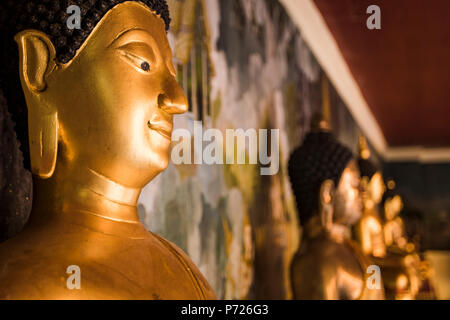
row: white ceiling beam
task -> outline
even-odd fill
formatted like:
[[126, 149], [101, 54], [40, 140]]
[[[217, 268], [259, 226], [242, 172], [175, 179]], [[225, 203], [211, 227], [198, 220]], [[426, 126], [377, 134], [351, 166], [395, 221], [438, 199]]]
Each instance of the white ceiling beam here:
[[414, 147], [394, 147], [396, 148], [389, 147], [383, 155], [384, 160], [390, 162], [408, 162], [431, 163], [450, 163], [450, 148], [436, 148]]

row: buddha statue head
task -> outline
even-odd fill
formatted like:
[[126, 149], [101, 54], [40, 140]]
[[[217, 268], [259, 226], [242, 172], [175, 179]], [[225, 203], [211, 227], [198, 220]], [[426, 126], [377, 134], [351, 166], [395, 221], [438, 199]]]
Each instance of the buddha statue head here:
[[365, 204], [372, 203], [375, 205], [379, 204], [382, 200], [383, 195], [386, 189], [384, 182], [382, 173], [378, 169], [373, 162], [369, 160], [371, 154], [369, 149], [365, 138], [361, 136], [359, 144], [359, 151], [360, 157], [358, 160], [358, 164], [361, 175], [361, 183], [363, 191], [363, 199]]
[[383, 205], [385, 217], [386, 221], [391, 221], [398, 217], [403, 208], [403, 201], [400, 195], [395, 193], [395, 189], [396, 183], [392, 180], [387, 181], [387, 190], [383, 197], [382, 203]]
[[[168, 241], [148, 231], [139, 220], [137, 202], [142, 188], [168, 166], [173, 116], [187, 111], [185, 94], [176, 82], [171, 50], [166, 34], [170, 20], [166, 0], [144, 0], [138, 1], [106, 0], [5, 0], [0, 3], [0, 82], [8, 108], [16, 123], [16, 131], [22, 145], [25, 161], [33, 173], [33, 203], [29, 222], [22, 232], [0, 245], [0, 298], [19, 299], [212, 299], [214, 295], [200, 272], [183, 251]], [[71, 287], [64, 279], [73, 267], [78, 270], [78, 286]], [[38, 271], [39, 277], [29, 277]]]
[[[58, 193], [60, 199], [78, 191], [73, 185], [80, 185], [117, 203], [132, 204], [136, 202], [141, 188], [168, 166], [173, 114], [179, 114], [187, 111], [187, 102], [183, 92], [176, 82], [171, 50], [166, 34], [170, 21], [166, 0], [125, 1], [121, 0], [41, 0], [37, 1], [7, 0], [0, 3], [0, 33], [2, 48], [0, 55], [0, 83], [9, 110], [16, 124], [16, 130], [24, 156], [25, 166], [31, 167], [36, 195], [39, 196], [39, 189], [45, 189], [45, 193]], [[80, 28], [69, 28], [68, 8], [73, 5], [80, 9]]]
[[289, 175], [296, 199], [300, 220], [303, 225], [319, 225], [322, 230], [330, 231], [334, 225], [351, 226], [361, 218], [361, 201], [359, 189], [360, 179], [358, 168], [351, 151], [337, 141], [324, 121], [313, 119], [313, 130], [307, 134], [301, 147], [294, 151], [289, 161]]
[[389, 247], [395, 245], [400, 248], [405, 249], [408, 247], [413, 251], [410, 247], [414, 247], [413, 243], [408, 243], [404, 228], [403, 220], [400, 216], [400, 214], [403, 209], [403, 201], [401, 196], [395, 192], [395, 184], [394, 180], [388, 180], [387, 185], [387, 190], [384, 195], [381, 203], [384, 210], [384, 216], [385, 220], [384, 227], [384, 238], [386, 246]]

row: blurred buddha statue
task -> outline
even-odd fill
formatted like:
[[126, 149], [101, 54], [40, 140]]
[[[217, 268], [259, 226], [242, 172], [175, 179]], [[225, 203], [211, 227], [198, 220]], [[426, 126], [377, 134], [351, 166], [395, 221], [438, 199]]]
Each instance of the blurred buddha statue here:
[[[175, 80], [171, 51], [166, 35], [170, 20], [167, 5], [164, 0], [125, 1], [121, 0], [26, 1], [14, 0], [0, 3], [0, 33], [2, 45], [0, 76], [6, 102], [16, 124], [17, 135], [21, 141], [26, 165], [30, 162], [34, 185], [33, 204], [30, 220], [24, 230], [15, 237], [0, 245], [0, 298], [7, 299], [213, 299], [214, 295], [205, 279], [187, 255], [173, 244], [146, 230], [139, 220], [136, 205], [141, 189], [168, 166], [173, 116], [187, 110], [186, 98]], [[80, 28], [70, 29], [66, 12], [68, 3], [80, 6], [82, 16]]]
[[404, 228], [404, 234], [408, 241], [407, 248], [407, 252], [414, 248], [419, 258], [419, 275], [420, 281], [419, 290], [416, 296], [416, 300], [433, 300], [437, 299], [435, 284], [435, 272], [432, 264], [428, 261], [424, 251], [422, 249], [422, 236], [424, 231], [423, 228], [424, 221], [423, 220], [423, 213], [415, 209], [409, 208], [401, 213], [405, 215]]
[[360, 244], [364, 254], [376, 257], [384, 257], [386, 254], [386, 249], [384, 241], [383, 226], [378, 210], [378, 206], [382, 199], [385, 190], [385, 186], [382, 174], [370, 160], [370, 151], [364, 137], [360, 137], [360, 142], [359, 146], [360, 156], [358, 163], [361, 175], [361, 179], [363, 206], [363, 216], [356, 226], [356, 239]]
[[383, 204], [385, 221], [384, 226], [384, 235], [385, 243], [387, 247], [393, 247], [395, 246], [405, 251], [409, 246], [409, 251], [413, 250], [414, 244], [410, 243], [409, 245], [405, 233], [403, 220], [400, 216], [400, 213], [403, 208], [403, 203], [402, 199], [400, 195], [394, 193], [395, 183], [392, 179], [387, 182], [388, 190], [385, 194]]
[[[370, 151], [364, 137], [360, 137], [359, 146], [360, 157], [358, 163], [361, 174], [361, 180], [363, 204], [363, 216], [355, 228], [355, 236], [364, 253], [371, 258], [372, 263], [379, 266], [382, 271], [383, 280], [385, 287], [386, 299], [413, 299], [415, 294], [415, 283], [414, 274], [411, 269], [412, 259], [402, 250], [388, 250], [386, 246], [384, 225], [381, 217], [379, 205], [381, 204], [386, 188], [381, 171], [370, 161]], [[394, 200], [391, 204], [394, 211], [399, 207]]]
[[437, 298], [435, 286], [435, 273], [434, 269], [429, 261], [424, 257], [420, 255], [419, 273], [420, 279], [420, 285], [419, 290], [416, 296], [416, 300], [436, 300]]
[[350, 150], [338, 142], [330, 131], [330, 126], [321, 116], [314, 120], [311, 131], [306, 135], [303, 145], [294, 151], [289, 162], [289, 175], [297, 203], [299, 217], [303, 227], [303, 238], [298, 252], [294, 255], [291, 267], [291, 281], [294, 299], [384, 299], [383, 285], [374, 288], [367, 286], [369, 261], [364, 255], [356, 243], [351, 240], [351, 226], [360, 219], [362, 207], [360, 195], [360, 177], [357, 164]]
[[[390, 179], [387, 183], [388, 188], [383, 198], [382, 205], [383, 203], [385, 221], [384, 226], [384, 236], [388, 254], [392, 256], [398, 256], [403, 257], [403, 264], [406, 271], [406, 275], [408, 279], [408, 285], [402, 293], [397, 292], [392, 294], [393, 297], [397, 299], [414, 299], [418, 292], [421, 285], [421, 260], [419, 254], [417, 253], [415, 244], [409, 241], [405, 232], [405, 228], [403, 220], [400, 215], [403, 208], [403, 202], [401, 196], [395, 193], [396, 182]], [[389, 294], [389, 288], [386, 289], [388, 296]]]

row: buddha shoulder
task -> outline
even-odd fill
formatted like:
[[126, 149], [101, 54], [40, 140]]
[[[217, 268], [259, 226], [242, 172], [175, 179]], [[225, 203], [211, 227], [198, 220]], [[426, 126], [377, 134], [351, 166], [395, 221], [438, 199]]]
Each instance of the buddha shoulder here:
[[[360, 288], [362, 284], [360, 273], [360, 268], [356, 259], [346, 246], [326, 239], [315, 239], [306, 245], [304, 251], [295, 256], [291, 268], [293, 290], [295, 299], [340, 299], [342, 295], [348, 295], [348, 290], [346, 285], [342, 280], [342, 272], [354, 275], [357, 275], [356, 287]], [[335, 290], [328, 290], [331, 286]]]
[[[297, 270], [296, 273], [302, 277], [308, 277], [312, 274], [319, 276], [323, 275], [324, 269], [329, 269], [333, 270], [337, 268], [342, 264], [346, 264], [344, 262], [346, 254], [342, 254], [343, 251], [347, 253], [347, 248], [343, 245], [337, 243], [324, 238], [318, 238], [307, 241], [304, 246], [294, 257], [292, 267]], [[309, 271], [306, 273], [299, 272], [300, 270]]]
[[[78, 237], [83, 230], [78, 228], [76, 233], [43, 237], [28, 233], [23, 234], [0, 245], [0, 298], [5, 299], [168, 299], [215, 299], [214, 294], [205, 279], [189, 257], [173, 244], [149, 232], [145, 239], [128, 239], [94, 232]], [[81, 289], [71, 290], [69, 282], [75, 279], [70, 276], [77, 276], [77, 272], [80, 277]]]
[[186, 253], [173, 243], [157, 235], [153, 234], [155, 238], [159, 240], [162, 245], [167, 248], [170, 253], [182, 264], [200, 291], [201, 296], [207, 300], [214, 300], [216, 299], [215, 295], [204, 276], [197, 267], [187, 255]]

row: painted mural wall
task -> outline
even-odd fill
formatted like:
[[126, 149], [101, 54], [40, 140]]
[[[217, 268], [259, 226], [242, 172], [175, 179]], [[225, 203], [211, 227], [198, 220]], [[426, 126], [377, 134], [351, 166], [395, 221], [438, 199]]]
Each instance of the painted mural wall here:
[[[185, 250], [205, 275], [219, 298], [234, 299], [282, 299], [290, 297], [288, 264], [299, 243], [300, 233], [294, 201], [287, 172], [287, 164], [291, 151], [300, 144], [303, 136], [308, 129], [311, 116], [321, 109], [322, 103], [328, 103], [332, 111], [332, 122], [338, 137], [356, 151], [359, 130], [339, 97], [329, 84], [320, 67], [282, 6], [276, 0], [171, 0], [170, 4], [173, 21], [170, 37], [178, 72], [178, 78], [190, 100], [190, 113], [176, 118], [175, 128], [188, 128], [193, 135], [195, 121], [202, 121], [203, 129], [216, 128], [225, 133], [225, 129], [280, 129], [280, 165], [277, 175], [262, 176], [257, 165], [172, 165], [145, 188], [140, 199], [140, 216], [148, 229], [165, 237]], [[238, 152], [249, 153], [245, 148]]]

